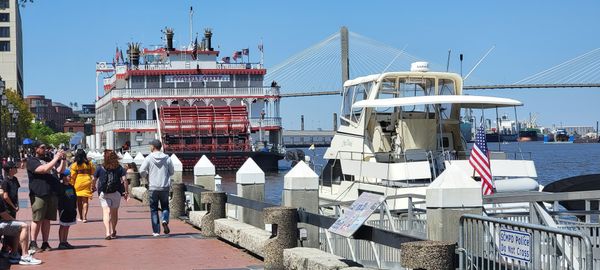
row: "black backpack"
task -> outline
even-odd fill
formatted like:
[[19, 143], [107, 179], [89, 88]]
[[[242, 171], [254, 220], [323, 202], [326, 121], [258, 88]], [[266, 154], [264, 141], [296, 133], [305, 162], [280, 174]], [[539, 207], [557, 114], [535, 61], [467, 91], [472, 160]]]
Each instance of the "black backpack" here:
[[113, 193], [118, 191], [121, 192], [124, 188], [119, 174], [117, 169], [112, 169], [114, 170], [106, 170], [105, 178], [106, 178], [104, 183], [105, 183], [103, 192], [106, 194], [109, 193]]

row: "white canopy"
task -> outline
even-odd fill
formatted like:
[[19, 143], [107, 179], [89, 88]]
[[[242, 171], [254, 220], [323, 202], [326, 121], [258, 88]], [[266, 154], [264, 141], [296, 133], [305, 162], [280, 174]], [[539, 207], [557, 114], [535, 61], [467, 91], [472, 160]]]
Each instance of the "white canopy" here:
[[353, 108], [377, 108], [396, 107], [422, 105], [439, 104], [460, 104], [460, 107], [465, 108], [489, 108], [504, 107], [523, 106], [522, 102], [513, 99], [483, 96], [461, 95], [438, 95], [434, 96], [422, 96], [369, 100], [363, 100], [353, 104]]

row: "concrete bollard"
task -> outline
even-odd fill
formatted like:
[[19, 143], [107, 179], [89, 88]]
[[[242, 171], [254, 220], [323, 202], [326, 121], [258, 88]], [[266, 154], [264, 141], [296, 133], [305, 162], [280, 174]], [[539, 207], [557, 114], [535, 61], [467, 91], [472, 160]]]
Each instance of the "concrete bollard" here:
[[[211, 191], [215, 191], [215, 180], [216, 168], [208, 158], [204, 154], [194, 167], [193, 172], [194, 170], [194, 184], [199, 185]], [[200, 204], [201, 200], [201, 194], [194, 194], [194, 210], [198, 210], [202, 209]]]
[[181, 161], [179, 159], [175, 154], [172, 154], [170, 158], [174, 167], [174, 174], [172, 177], [173, 181], [176, 183], [182, 183], [183, 165]]
[[173, 183], [171, 187], [172, 197], [169, 203], [170, 209], [170, 219], [176, 219], [180, 217], [185, 215], [185, 185], [182, 183]]
[[[255, 162], [249, 157], [236, 173], [237, 195], [244, 198], [257, 201], [264, 201], [264, 192], [265, 174]], [[239, 221], [252, 225], [259, 228], [264, 228], [264, 224], [262, 216], [260, 212], [252, 209], [241, 207], [237, 207], [237, 216]]]
[[137, 187], [140, 186], [140, 173], [138, 172], [128, 172], [126, 177], [127, 177], [128, 182], [129, 186], [129, 191], [131, 194], [131, 190], [133, 187]]
[[126, 152], [121, 159], [121, 164], [127, 164], [133, 162], [133, 158], [130, 154], [129, 152]]
[[215, 182], [216, 168], [208, 158], [204, 154], [194, 167], [194, 184], [202, 186], [206, 189], [213, 191], [215, 190]]
[[138, 169], [142, 164], [145, 159], [144, 155], [140, 152], [138, 152], [135, 157], [134, 157], [132, 162], [133, 162], [137, 165]]
[[430, 184], [426, 191], [426, 210], [428, 233], [429, 240], [442, 241], [454, 243], [458, 242], [460, 218], [463, 214], [482, 214], [482, 198], [481, 185], [475, 181], [461, 168], [454, 164], [450, 164], [443, 173], [438, 176], [435, 181]]
[[201, 222], [201, 226], [202, 234], [206, 236], [216, 236], [214, 230], [214, 222], [216, 219], [225, 218], [226, 216], [226, 203], [227, 197], [224, 192], [213, 192], [202, 192], [201, 200], [203, 204], [207, 204], [207, 213], [202, 217]]
[[413, 242], [401, 243], [401, 266], [405, 268], [414, 269], [443, 270], [455, 269], [454, 262], [456, 244], [454, 243], [439, 241], [417, 241]]
[[[282, 200], [283, 201], [283, 205], [296, 208], [302, 208], [309, 212], [318, 214], [319, 202], [318, 192], [319, 182], [319, 177], [307, 164], [301, 161], [291, 169], [284, 177], [284, 184]], [[306, 242], [301, 239], [303, 247], [319, 248], [319, 228], [308, 224], [300, 223], [299, 226], [301, 231], [306, 231]]]
[[298, 238], [298, 216], [297, 209], [292, 207], [271, 207], [263, 209], [264, 221], [269, 224], [272, 224], [272, 233], [271, 238], [267, 240], [264, 246], [264, 269], [284, 269], [283, 258], [283, 253], [284, 249], [293, 248], [297, 246]]

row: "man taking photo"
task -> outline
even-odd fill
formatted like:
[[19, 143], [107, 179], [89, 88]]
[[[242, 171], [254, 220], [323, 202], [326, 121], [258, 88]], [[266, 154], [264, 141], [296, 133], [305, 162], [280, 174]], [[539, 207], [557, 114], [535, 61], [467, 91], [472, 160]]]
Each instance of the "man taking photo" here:
[[[49, 251], [51, 248], [48, 243], [50, 228], [50, 221], [57, 219], [57, 190], [60, 186], [58, 175], [65, 170], [66, 164], [64, 150], [59, 150], [53, 157], [47, 150], [46, 145], [40, 142], [34, 142], [32, 146], [35, 154], [27, 159], [27, 169], [29, 180], [30, 197], [32, 213], [32, 225], [31, 227], [33, 234], [30, 245], [30, 249], [38, 251]], [[38, 250], [37, 239], [41, 229], [43, 244]]]

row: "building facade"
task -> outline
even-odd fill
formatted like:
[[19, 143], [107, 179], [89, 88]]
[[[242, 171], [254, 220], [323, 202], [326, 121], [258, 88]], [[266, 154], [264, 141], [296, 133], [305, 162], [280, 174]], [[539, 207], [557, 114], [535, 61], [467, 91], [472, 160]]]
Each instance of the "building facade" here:
[[30, 111], [34, 116], [35, 120], [44, 123], [49, 127], [56, 131], [63, 131], [65, 122], [69, 119], [74, 118], [73, 109], [61, 103], [56, 102], [52, 102], [52, 100], [47, 98], [43, 95], [30, 95], [25, 98], [25, 100], [29, 107]]
[[23, 96], [23, 65], [22, 42], [21, 20], [18, 0], [0, 0], [0, 76], [5, 81], [7, 89], [11, 89], [18, 92], [21, 97]]

